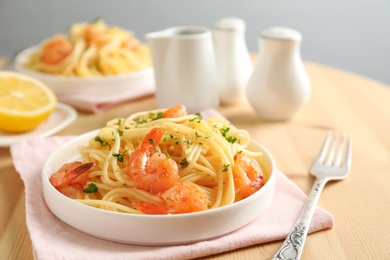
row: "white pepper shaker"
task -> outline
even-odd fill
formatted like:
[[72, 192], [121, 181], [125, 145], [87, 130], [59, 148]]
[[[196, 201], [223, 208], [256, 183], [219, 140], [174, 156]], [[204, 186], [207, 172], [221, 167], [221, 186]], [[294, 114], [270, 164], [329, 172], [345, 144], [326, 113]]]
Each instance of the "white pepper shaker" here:
[[247, 85], [247, 94], [248, 100], [260, 118], [268, 120], [287, 120], [292, 118], [309, 100], [311, 93], [311, 88], [309, 79], [304, 67], [300, 54], [300, 45], [302, 38], [301, 33], [293, 29], [282, 27], [272, 27], [262, 32], [259, 39], [259, 46], [260, 50], [257, 62], [253, 73]]
[[224, 104], [234, 104], [245, 98], [245, 89], [253, 70], [253, 66], [246, 43], [245, 36], [246, 26], [245, 22], [241, 19], [233, 17], [228, 17], [219, 20], [214, 24], [213, 29], [214, 42], [216, 58], [218, 86], [220, 102]]

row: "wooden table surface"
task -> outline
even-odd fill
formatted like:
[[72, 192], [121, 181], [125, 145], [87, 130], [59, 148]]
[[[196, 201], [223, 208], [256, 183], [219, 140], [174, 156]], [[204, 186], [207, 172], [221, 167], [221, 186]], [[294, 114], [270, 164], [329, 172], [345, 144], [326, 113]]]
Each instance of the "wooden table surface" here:
[[[220, 107], [220, 112], [237, 127], [247, 129], [253, 138], [263, 144], [274, 156], [278, 168], [284, 173], [301, 189], [308, 195], [314, 180], [307, 172], [322, 142], [327, 130], [338, 130], [353, 133], [353, 156], [351, 174], [346, 180], [328, 183], [321, 196], [319, 205], [334, 215], [335, 221], [335, 228], [319, 232], [308, 236], [303, 254], [302, 259], [389, 259], [390, 249], [390, 86], [347, 72], [306, 61], [305, 65], [312, 83], [312, 96], [308, 105], [293, 119], [287, 122], [268, 122], [258, 119], [249, 104], [245, 102], [237, 105]], [[23, 183], [14, 168], [10, 155], [9, 148], [0, 148], [0, 259], [33, 259], [31, 242], [25, 220], [25, 196]], [[121, 116], [126, 116], [134, 112], [155, 108], [154, 96], [118, 106], [100, 114], [91, 114], [79, 113], [77, 120], [58, 135], [76, 135], [101, 127], [110, 119]], [[204, 259], [269, 259], [278, 249], [282, 241], [254, 246], [203, 258]]]

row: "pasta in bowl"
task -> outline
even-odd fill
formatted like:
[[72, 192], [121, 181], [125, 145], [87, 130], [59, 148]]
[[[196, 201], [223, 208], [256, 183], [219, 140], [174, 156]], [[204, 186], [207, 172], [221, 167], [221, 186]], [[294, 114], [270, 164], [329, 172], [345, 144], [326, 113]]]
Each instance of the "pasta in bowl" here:
[[63, 146], [51, 155], [45, 164], [42, 175], [44, 197], [50, 210], [66, 223], [86, 233], [105, 239], [126, 243], [155, 245], [188, 243], [220, 236], [235, 230], [251, 222], [261, 214], [272, 201], [275, 191], [275, 165], [272, 157], [265, 148], [251, 140], [246, 131], [232, 128], [229, 123], [219, 118], [203, 119], [201, 115], [172, 114], [178, 107], [165, 110], [156, 110], [139, 113], [126, 118], [113, 119], [107, 123], [107, 127], [90, 132], [76, 138]]
[[20, 72], [37, 78], [43, 81], [58, 94], [69, 93], [76, 91], [84, 93], [109, 92], [107, 85], [120, 85], [119, 90], [129, 86], [129, 81], [139, 81], [144, 77], [153, 78], [152, 63], [149, 48], [136, 38], [132, 32], [119, 27], [109, 26], [101, 19], [91, 22], [76, 23], [70, 26], [67, 34], [58, 34], [46, 39], [36, 46], [27, 49], [19, 53], [15, 60], [15, 69]]

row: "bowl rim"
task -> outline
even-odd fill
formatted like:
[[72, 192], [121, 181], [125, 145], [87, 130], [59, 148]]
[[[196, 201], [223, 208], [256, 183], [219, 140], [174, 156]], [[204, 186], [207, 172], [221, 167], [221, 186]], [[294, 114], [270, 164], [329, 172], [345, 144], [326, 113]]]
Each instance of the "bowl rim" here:
[[50, 74], [32, 70], [25, 67], [24, 65], [29, 57], [35, 50], [39, 48], [39, 45], [35, 45], [25, 49], [21, 51], [15, 56], [14, 65], [15, 69], [23, 73], [29, 74], [37, 78], [45, 80], [66, 80], [69, 82], [84, 82], [88, 83], [96, 81], [101, 81], [105, 82], [105, 81], [109, 82], [114, 80], [125, 79], [133, 77], [135, 78], [144, 76], [144, 74], [148, 74], [153, 72], [153, 66], [140, 70], [116, 75], [108, 75], [89, 77], [70, 76]]
[[[113, 216], [133, 218], [135, 219], [139, 218], [144, 219], [165, 219], [186, 218], [190, 218], [202, 215], [207, 215], [216, 212], [228, 210], [233, 207], [238, 207], [242, 204], [246, 204], [260, 196], [268, 190], [271, 184], [276, 182], [276, 165], [273, 157], [266, 148], [251, 138], [251, 144], [258, 146], [258, 147], [266, 155], [270, 165], [270, 171], [266, 183], [256, 192], [248, 197], [234, 203], [216, 208], [204, 210], [204, 211], [195, 212], [179, 214], [153, 215], [147, 214], [135, 214], [120, 212], [116, 212], [102, 209], [86, 205], [68, 197], [67, 197], [54, 188], [49, 181], [49, 177], [53, 174], [48, 172], [49, 164], [53, 161], [53, 157], [56, 157], [64, 148], [73, 144], [88, 141], [92, 136], [97, 134], [101, 129], [96, 129], [80, 135], [58, 147], [46, 160], [42, 168], [41, 175], [43, 185], [50, 189], [51, 192], [55, 192], [63, 197], [62, 198], [71, 203], [78, 206], [86, 207], [94, 212], [102, 214], [108, 214]], [[45, 195], [44, 198], [46, 202]]]

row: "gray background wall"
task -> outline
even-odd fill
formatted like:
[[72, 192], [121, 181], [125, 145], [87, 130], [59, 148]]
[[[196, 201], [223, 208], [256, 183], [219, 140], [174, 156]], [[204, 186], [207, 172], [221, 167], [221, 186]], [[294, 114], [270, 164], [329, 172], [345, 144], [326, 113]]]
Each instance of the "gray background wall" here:
[[0, 0], [0, 56], [11, 55], [25, 48], [36, 44], [45, 38], [59, 32], [65, 32], [66, 28], [72, 23], [92, 20], [99, 16], [104, 18], [109, 25], [115, 25], [126, 28], [135, 32], [137, 37], [142, 39], [145, 33], [159, 30], [178, 25], [197, 25], [209, 27], [217, 20], [223, 17], [234, 16], [245, 20], [247, 24], [246, 38], [249, 49], [254, 52], [258, 51], [257, 39], [261, 31], [272, 26], [284, 26], [293, 28], [300, 31], [303, 36], [301, 51], [303, 59], [336, 67], [381, 81], [390, 85], [390, 0], [319, 0], [315, 1], [305, 0], [276, 0], [272, 1], [258, 0], [199, 0], [195, 1], [175, 0], [156, 1], [148, 0], [139, 1], [127, 0], [68, 0], [64, 1], [52, 0]]

